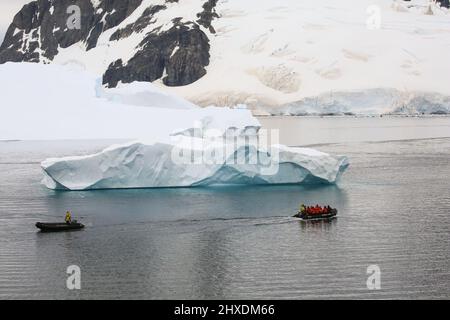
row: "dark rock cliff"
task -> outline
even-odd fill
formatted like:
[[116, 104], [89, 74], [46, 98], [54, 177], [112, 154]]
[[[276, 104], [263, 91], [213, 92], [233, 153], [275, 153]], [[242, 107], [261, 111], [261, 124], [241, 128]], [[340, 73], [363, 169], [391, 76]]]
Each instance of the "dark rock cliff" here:
[[[450, 8], [450, 0], [436, 0], [436, 2], [440, 4], [443, 7]], [[403, 0], [409, 2], [412, 0]]]
[[[3, 43], [0, 48], [0, 64], [8, 61], [19, 62], [23, 61], [32, 62], [40, 62], [53, 59], [58, 52], [58, 47], [66, 48], [78, 42], [85, 42], [88, 51], [96, 46], [98, 38], [102, 32], [118, 25], [141, 4], [142, 0], [102, 0], [98, 8], [94, 8], [90, 0], [59, 0], [55, 1], [45, 0], [37, 0], [26, 5], [17, 13], [8, 29]], [[72, 5], [76, 5], [80, 8], [81, 18], [80, 29], [67, 29], [67, 21], [70, 16], [66, 10]]]
[[[215, 33], [212, 23], [213, 19], [219, 17], [215, 11], [217, 0], [208, 0], [202, 5], [203, 11], [197, 14], [198, 20], [194, 22], [182, 22], [180, 17], [173, 20], [173, 27], [166, 31], [161, 31], [157, 28], [151, 31], [139, 45], [139, 50], [127, 63], [120, 59], [111, 63], [103, 77], [103, 83], [109, 87], [116, 87], [118, 82], [129, 83], [135, 81], [154, 81], [162, 78], [163, 83], [168, 86], [181, 86], [190, 84], [198, 80], [206, 74], [206, 67], [209, 63], [209, 39], [199, 26], [209, 29], [210, 33]], [[111, 36], [110, 41], [119, 40], [127, 37], [134, 33], [139, 32], [154, 21], [154, 15], [160, 11], [165, 10], [167, 6], [155, 5], [147, 8], [139, 19], [123, 28], [118, 30]], [[176, 3], [179, 0], [171, 0]]]
[[437, 0], [437, 2], [441, 4], [441, 6], [448, 8], [450, 8], [450, 0]]
[[103, 84], [107, 84], [110, 87], [115, 87], [119, 81], [126, 83], [137, 81], [154, 81], [161, 78], [166, 85], [171, 86], [179, 86], [189, 84], [197, 80], [206, 74], [205, 66], [209, 65], [209, 41], [205, 33], [200, 30], [199, 26], [193, 23], [182, 23], [176, 20], [173, 27], [166, 31], [158, 33], [159, 30], [149, 33], [139, 46], [141, 48], [125, 65], [121, 59], [113, 62], [105, 73], [103, 79]]

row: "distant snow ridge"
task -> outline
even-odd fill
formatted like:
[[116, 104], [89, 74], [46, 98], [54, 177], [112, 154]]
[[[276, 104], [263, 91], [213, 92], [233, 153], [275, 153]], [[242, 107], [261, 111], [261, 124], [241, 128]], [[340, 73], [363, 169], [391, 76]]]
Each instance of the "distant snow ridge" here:
[[444, 95], [438, 93], [414, 91], [409, 92], [386, 88], [324, 93], [316, 97], [310, 97], [278, 107], [263, 109], [272, 115], [292, 115], [296, 116], [307, 115], [372, 115], [387, 114], [410, 115], [429, 115], [450, 114], [450, 96]]
[[304, 148], [291, 148], [279, 145], [273, 145], [268, 149], [259, 147], [255, 144], [246, 144], [242, 138], [224, 142], [214, 142], [182, 135], [169, 142], [137, 142], [108, 148], [99, 153], [87, 156], [43, 160], [41, 165], [44, 171], [43, 183], [50, 189], [73, 190], [83, 190], [121, 188], [186, 187], [221, 185], [328, 183], [335, 183], [348, 165], [347, 157], [335, 157], [315, 150]]

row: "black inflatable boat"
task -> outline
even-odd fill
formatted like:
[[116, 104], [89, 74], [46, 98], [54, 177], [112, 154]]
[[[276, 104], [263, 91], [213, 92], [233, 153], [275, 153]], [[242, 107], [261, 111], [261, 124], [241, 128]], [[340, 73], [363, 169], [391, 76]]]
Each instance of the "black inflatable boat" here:
[[47, 223], [37, 222], [35, 226], [44, 232], [53, 232], [64, 231], [75, 230], [79, 230], [84, 228], [84, 225], [75, 221], [74, 221], [69, 224], [69, 223], [62, 222], [58, 223]]
[[299, 212], [295, 215], [292, 217], [298, 218], [304, 220], [326, 220], [335, 218], [337, 216], [338, 210], [336, 209], [332, 209], [329, 213], [323, 214], [303, 214]]

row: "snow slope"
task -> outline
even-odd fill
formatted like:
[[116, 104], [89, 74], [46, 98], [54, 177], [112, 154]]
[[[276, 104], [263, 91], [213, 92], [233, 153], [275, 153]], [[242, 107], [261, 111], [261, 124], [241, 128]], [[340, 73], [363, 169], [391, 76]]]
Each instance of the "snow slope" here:
[[[437, 97], [430, 104], [444, 102], [450, 94], [448, 83], [450, 71], [450, 10], [434, 5], [428, 5], [428, 0], [415, 0], [408, 2], [397, 0], [245, 0], [219, 0], [216, 7], [219, 18], [212, 21], [216, 34], [205, 31], [210, 40], [210, 62], [205, 76], [192, 84], [180, 87], [165, 87], [160, 80], [154, 83], [165, 91], [179, 95], [199, 105], [231, 106], [242, 103], [256, 110], [274, 113], [284, 113], [298, 103], [302, 105], [304, 101], [331, 95], [338, 95], [348, 101], [345, 107], [337, 108], [336, 112], [363, 112], [376, 113], [393, 112], [399, 105], [406, 104], [401, 99], [406, 95], [414, 95], [419, 99], [424, 95]], [[119, 41], [109, 41], [111, 34], [138, 18], [152, 1], [146, 1], [124, 22], [101, 35], [97, 47], [87, 52], [83, 45], [77, 44], [61, 50], [54, 60], [58, 63], [64, 63], [75, 58], [88, 69], [99, 74], [105, 71], [110, 62], [120, 58], [126, 61], [132, 56], [146, 32], [158, 27], [165, 30], [172, 26], [171, 18], [179, 16], [186, 20], [195, 20], [194, 13], [199, 11], [203, 2], [199, 0], [185, 0], [178, 3], [169, 4], [169, 8], [156, 16], [154, 24], [148, 26], [142, 31]], [[371, 93], [386, 89], [386, 94], [395, 91], [396, 97], [392, 103], [382, 106], [371, 102]], [[359, 106], [360, 99], [353, 101], [354, 93], [369, 94], [365, 109]], [[322, 106], [309, 105], [309, 113], [321, 112]], [[446, 102], [437, 109], [450, 110], [450, 106]], [[401, 110], [411, 110], [410, 105], [405, 105]], [[273, 109], [280, 106], [281, 111]]]
[[[256, 109], [263, 109], [284, 106], [303, 100], [333, 94], [348, 95], [348, 101], [352, 98], [352, 91], [366, 92], [385, 88], [398, 91], [400, 95], [425, 93], [450, 96], [450, 24], [450, 10], [431, 6], [432, 15], [426, 14], [429, 9], [426, 1], [358, 0], [301, 0], [259, 0], [235, 1], [219, 1], [217, 9], [221, 18], [213, 22], [218, 35], [211, 37], [211, 62], [207, 75], [188, 87], [165, 88], [199, 104], [232, 105], [236, 103], [245, 103]], [[366, 11], [374, 5], [380, 10], [380, 28], [371, 30], [366, 23], [372, 15]], [[394, 111], [395, 105], [380, 106], [375, 103], [369, 107], [378, 113]], [[359, 108], [358, 101], [350, 101], [350, 110]], [[444, 107], [450, 110], [448, 102]]]
[[166, 139], [174, 132], [181, 131], [188, 127], [192, 127], [199, 123], [222, 130], [232, 125], [243, 130], [246, 126], [259, 127], [259, 123], [246, 109], [210, 108], [202, 109], [180, 98], [162, 92], [151, 84], [134, 83], [113, 89], [105, 89], [100, 86], [100, 79], [75, 65], [58, 66], [54, 64], [46, 65], [27, 63], [7, 63], [0, 66], [1, 109], [0, 126], [0, 140], [17, 139], [106, 139], [113, 138], [133, 139], [155, 137]]

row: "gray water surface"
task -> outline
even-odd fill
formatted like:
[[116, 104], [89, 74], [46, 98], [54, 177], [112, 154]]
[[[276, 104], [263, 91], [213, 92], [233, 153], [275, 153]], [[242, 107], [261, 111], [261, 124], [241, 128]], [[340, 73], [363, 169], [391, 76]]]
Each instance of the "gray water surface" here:
[[[106, 141], [0, 142], [0, 299], [32, 298], [47, 299], [107, 298], [120, 299], [225, 299], [410, 298], [450, 299], [450, 182], [450, 137], [450, 118], [438, 118], [434, 133], [432, 127], [433, 119], [426, 119], [417, 129], [427, 126], [427, 136], [404, 140], [404, 134], [387, 133], [383, 141], [372, 141], [371, 133], [364, 129], [368, 120], [352, 122], [345, 134], [340, 119], [331, 122], [343, 136], [360, 137], [345, 143], [336, 138], [339, 134], [329, 134], [334, 139], [298, 137], [294, 120], [262, 119], [265, 127], [282, 127], [281, 141], [294, 145], [320, 142], [319, 150], [350, 156], [351, 165], [337, 186], [267, 186], [178, 189], [106, 190], [83, 192], [69, 192], [48, 190], [40, 184], [41, 174], [39, 162], [48, 157], [88, 153], [100, 150], [112, 142]], [[331, 222], [304, 223], [290, 217], [301, 202], [309, 204], [328, 203], [339, 208], [339, 218]], [[68, 209], [88, 227], [83, 231], [49, 234], [37, 232], [34, 222], [61, 220]], [[66, 287], [66, 268], [73, 263], [81, 267], [82, 290], [69, 291]], [[374, 264], [381, 268], [381, 290], [373, 291], [366, 289], [367, 267]], [[323, 119], [298, 119], [297, 126], [319, 127]], [[411, 121], [397, 122], [397, 131], [401, 132], [402, 122], [411, 132]], [[370, 130], [381, 130], [379, 119], [374, 119]]]

